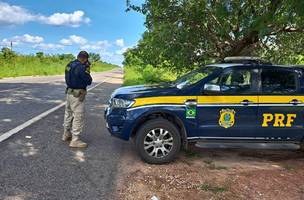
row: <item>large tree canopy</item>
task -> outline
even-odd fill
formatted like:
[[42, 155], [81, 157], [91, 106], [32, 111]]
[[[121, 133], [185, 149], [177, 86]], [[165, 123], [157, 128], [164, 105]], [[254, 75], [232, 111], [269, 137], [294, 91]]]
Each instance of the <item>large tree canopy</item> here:
[[294, 58], [298, 55], [304, 55], [304, 0], [147, 0], [141, 5], [134, 5], [131, 0], [127, 0], [128, 10], [132, 10], [140, 12], [146, 16], [146, 20], [145, 24], [147, 29], [137, 47], [126, 52], [126, 63], [131, 54], [135, 54], [142, 62], [156, 66], [163, 66], [164, 64], [178, 69], [185, 67], [191, 67], [202, 64], [211, 60], [220, 60], [227, 56], [248, 55], [252, 55], [261, 56], [278, 62], [291, 61], [290, 58]]

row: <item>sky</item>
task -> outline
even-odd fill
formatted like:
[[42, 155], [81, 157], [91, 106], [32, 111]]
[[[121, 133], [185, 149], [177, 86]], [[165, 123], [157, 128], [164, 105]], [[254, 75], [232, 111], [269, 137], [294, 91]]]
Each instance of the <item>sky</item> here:
[[[42, 51], [47, 54], [71, 53], [75, 55], [81, 50], [97, 53], [101, 55], [102, 60], [111, 63], [121, 65], [123, 58], [122, 53], [128, 48], [135, 46], [145, 30], [144, 23], [144, 16], [135, 12], [125, 12], [126, 8], [126, 0], [34, 0], [0, 0], [0, 48], [7, 46], [12, 42], [14, 51], [24, 54], [34, 54], [37, 52]], [[131, 0], [132, 3], [139, 4], [143, 0]]]

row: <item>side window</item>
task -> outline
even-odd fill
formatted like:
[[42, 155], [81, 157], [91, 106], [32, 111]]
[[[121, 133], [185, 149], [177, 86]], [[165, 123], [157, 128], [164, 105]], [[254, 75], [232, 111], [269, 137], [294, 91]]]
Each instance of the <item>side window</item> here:
[[223, 74], [220, 80], [220, 85], [222, 95], [223, 94], [248, 94], [252, 92], [252, 70], [248, 69], [236, 69], [238, 70], [233, 70]]
[[297, 75], [295, 72], [286, 70], [278, 69], [264, 69], [261, 74], [261, 85], [262, 93], [265, 94], [289, 94], [296, 93], [297, 89]]

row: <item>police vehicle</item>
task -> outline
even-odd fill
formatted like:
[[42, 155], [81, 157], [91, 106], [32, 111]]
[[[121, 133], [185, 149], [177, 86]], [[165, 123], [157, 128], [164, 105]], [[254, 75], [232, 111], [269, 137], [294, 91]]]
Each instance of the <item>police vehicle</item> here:
[[111, 95], [110, 104], [105, 113], [108, 130], [113, 135], [126, 140], [134, 136], [136, 148], [141, 158], [148, 163], [160, 164], [172, 161], [182, 147], [187, 147], [188, 142], [206, 141], [227, 142], [278, 142], [289, 143], [302, 144], [304, 136], [304, 69], [299, 66], [286, 66], [274, 65], [256, 58], [246, 57], [239, 58], [235, 57], [225, 58], [224, 63], [207, 65], [191, 72], [173, 82], [156, 85], [143, 85], [119, 88]]

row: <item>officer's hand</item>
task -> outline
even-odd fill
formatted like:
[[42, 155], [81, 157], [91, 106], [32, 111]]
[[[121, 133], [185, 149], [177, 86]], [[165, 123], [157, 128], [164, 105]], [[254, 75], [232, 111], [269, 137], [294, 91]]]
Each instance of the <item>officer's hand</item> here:
[[88, 60], [85, 65], [86, 67], [86, 73], [90, 74], [90, 72], [91, 64]]
[[87, 66], [85, 67], [90, 67], [91, 65], [91, 64], [88, 60], [85, 65]]

